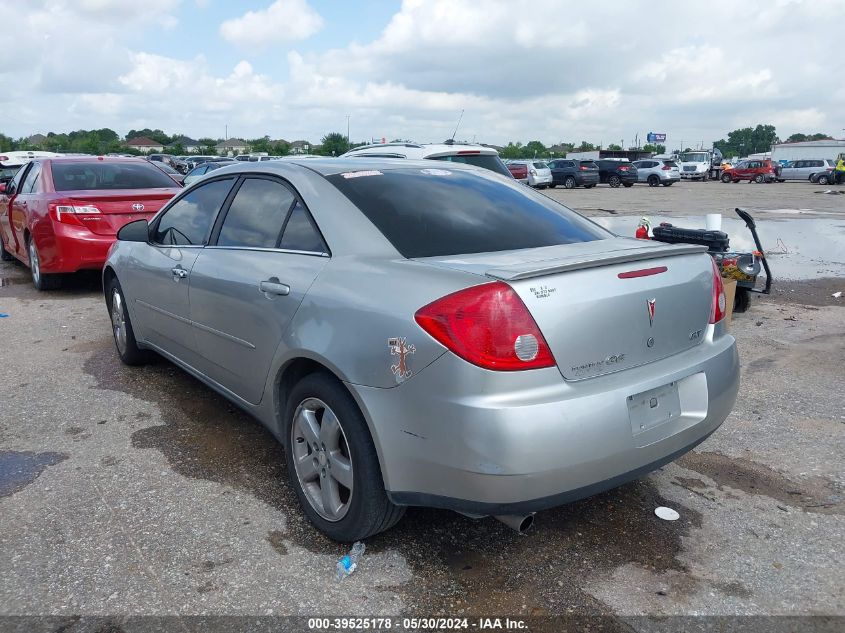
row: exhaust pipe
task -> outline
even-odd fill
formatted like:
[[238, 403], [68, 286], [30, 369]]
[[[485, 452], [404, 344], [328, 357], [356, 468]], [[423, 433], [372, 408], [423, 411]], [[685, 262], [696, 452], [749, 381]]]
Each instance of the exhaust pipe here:
[[526, 515], [497, 515], [493, 517], [520, 534], [525, 534], [533, 526], [534, 520], [534, 512]]

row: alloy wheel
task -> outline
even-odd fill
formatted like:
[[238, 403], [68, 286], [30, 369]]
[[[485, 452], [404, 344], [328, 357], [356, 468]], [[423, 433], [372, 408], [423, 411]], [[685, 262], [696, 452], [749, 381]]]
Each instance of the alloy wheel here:
[[342, 520], [349, 510], [353, 492], [353, 468], [350, 450], [344, 431], [337, 416], [325, 402], [316, 398], [308, 398], [299, 404], [294, 413], [290, 443], [296, 474], [300, 485], [311, 507], [324, 519], [334, 522]]
[[121, 294], [117, 288], [112, 290], [111, 309], [110, 313], [115, 341], [118, 350], [121, 354], [125, 354], [127, 346], [126, 318]]
[[33, 282], [37, 287], [41, 282], [40, 264], [37, 251], [33, 240], [31, 239], [28, 246], [29, 254], [30, 266]]

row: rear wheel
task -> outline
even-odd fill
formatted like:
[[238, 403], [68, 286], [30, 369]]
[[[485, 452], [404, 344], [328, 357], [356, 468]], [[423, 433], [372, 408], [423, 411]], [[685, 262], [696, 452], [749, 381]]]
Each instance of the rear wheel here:
[[114, 340], [119, 357], [124, 364], [132, 366], [143, 365], [152, 358], [152, 352], [140, 349], [137, 344], [132, 325], [126, 306], [126, 302], [119, 283], [116, 278], [112, 278], [108, 283], [106, 291], [107, 305], [111, 321]]
[[342, 384], [332, 376], [324, 373], [314, 373], [306, 376], [293, 388], [288, 399], [285, 416], [288, 445], [286, 449], [287, 467], [302, 509], [316, 527], [330, 538], [343, 542], [353, 542], [386, 530], [396, 524], [404, 513], [404, 507], [394, 505], [387, 497], [375, 448], [366, 423], [353, 398]]
[[54, 274], [46, 274], [41, 271], [41, 262], [34, 239], [30, 238], [28, 244], [29, 263], [33, 284], [36, 289], [40, 291], [58, 289], [61, 285], [61, 276]]
[[826, 185], [829, 184], [829, 180], [828, 176], [824, 175], [819, 176], [819, 177], [817, 182], [822, 185]]
[[647, 181], [649, 186], [651, 187], [655, 187], [659, 186], [660, 182], [660, 180], [658, 176], [653, 174], [648, 177]]
[[721, 181], [724, 183], [729, 183], [731, 180], [731, 175], [726, 173], [721, 176]]
[[744, 288], [737, 288], [735, 295], [733, 312], [740, 313], [747, 311], [750, 303], [750, 294], [748, 290]]
[[564, 187], [567, 189], [571, 189], [575, 188], [576, 184], [575, 178], [572, 176], [567, 176], [564, 181]]
[[618, 188], [621, 184], [621, 180], [618, 176], [614, 175], [611, 175], [608, 179], [608, 184], [613, 188]]
[[765, 182], [765, 177], [761, 174], [757, 174], [754, 179], [754, 183], [761, 184]]

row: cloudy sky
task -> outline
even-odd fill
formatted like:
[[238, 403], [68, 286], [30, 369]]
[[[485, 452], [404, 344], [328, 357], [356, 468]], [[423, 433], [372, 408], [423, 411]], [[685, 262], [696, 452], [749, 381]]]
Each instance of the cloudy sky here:
[[17, 137], [38, 132], [110, 127], [122, 134], [133, 128], [156, 127], [197, 137], [231, 136], [318, 140], [328, 131], [345, 131], [349, 114], [352, 140], [387, 137], [439, 142], [451, 135], [461, 110], [465, 111], [458, 138], [501, 144], [511, 140], [629, 143], [651, 131], [668, 133], [670, 146], [708, 144], [733, 129], [762, 122], [775, 124], [782, 139], [794, 132], [817, 132], [845, 137], [845, 92], [841, 48], [845, 19], [844, 0], [770, 0], [746, 3], [729, 0], [659, 3], [636, 0], [595, 2], [484, 0], [241, 0], [29, 0], [4, 3], [0, 101], [0, 132]]

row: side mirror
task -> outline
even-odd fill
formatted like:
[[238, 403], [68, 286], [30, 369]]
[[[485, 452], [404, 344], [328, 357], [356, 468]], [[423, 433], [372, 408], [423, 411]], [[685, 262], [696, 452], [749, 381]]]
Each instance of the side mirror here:
[[149, 225], [147, 219], [141, 219], [126, 224], [117, 232], [117, 239], [121, 241], [136, 242], [140, 242], [145, 243], [149, 241]]

